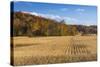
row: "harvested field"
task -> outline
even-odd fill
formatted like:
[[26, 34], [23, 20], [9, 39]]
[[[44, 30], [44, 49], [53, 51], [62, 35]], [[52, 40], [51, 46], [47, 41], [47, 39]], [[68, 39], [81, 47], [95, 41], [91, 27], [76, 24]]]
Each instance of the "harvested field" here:
[[13, 57], [14, 55], [13, 59], [14, 61], [13, 65], [21, 65], [36, 64], [46, 64], [61, 63], [73, 62], [92, 61], [96, 61], [97, 59], [97, 37], [95, 36], [55, 36], [51, 37], [13, 37], [13, 45], [12, 43], [13, 47], [12, 46], [13, 50]]

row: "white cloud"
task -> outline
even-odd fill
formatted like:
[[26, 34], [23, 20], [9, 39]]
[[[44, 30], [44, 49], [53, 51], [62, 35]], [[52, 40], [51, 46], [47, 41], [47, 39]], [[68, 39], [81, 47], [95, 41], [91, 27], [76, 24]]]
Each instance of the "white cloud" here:
[[71, 23], [75, 22], [78, 22], [78, 19], [70, 17], [62, 17], [58, 15], [49, 14], [45, 14], [33, 12], [30, 13], [30, 14], [43, 17], [46, 18], [52, 19], [58, 21], [65, 20], [67, 22], [73, 22]]
[[62, 19], [63, 18], [58, 15], [49, 14], [45, 14], [34, 12], [27, 12], [30, 14], [43, 17], [46, 18], [52, 19], [57, 21], [61, 21]]
[[78, 14], [82, 15], [85, 11], [85, 9], [79, 8], [74, 11], [78, 12]]
[[70, 17], [65, 17], [63, 18], [67, 21], [75, 22], [78, 22], [78, 19]]
[[64, 21], [73, 23], [78, 22], [78, 19], [70, 17], [64, 17], [57, 15], [49, 14], [45, 14], [34, 12], [25, 12], [23, 13], [28, 13], [33, 15], [40, 16], [46, 18], [52, 19], [57, 21], [66, 20]]
[[34, 12], [30, 13], [30, 14], [38, 16], [39, 14], [35, 12]]
[[75, 10], [79, 12], [84, 12], [85, 10], [86, 9], [79, 8]]

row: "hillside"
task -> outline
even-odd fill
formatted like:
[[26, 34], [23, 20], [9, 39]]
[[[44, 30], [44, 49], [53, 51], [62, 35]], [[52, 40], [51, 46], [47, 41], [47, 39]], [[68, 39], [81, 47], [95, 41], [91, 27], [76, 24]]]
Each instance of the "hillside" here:
[[77, 25], [70, 25], [66, 24], [64, 20], [58, 21], [57, 21], [53, 19], [45, 18], [40, 16], [32, 15], [28, 13], [18, 12], [12, 12], [11, 14], [11, 18], [12, 26], [10, 27], [14, 27], [12, 29], [13, 33], [12, 36], [65, 36], [72, 35], [70, 36], [75, 35], [76, 35], [81, 32], [84, 34], [96, 34], [97, 32], [97, 27], [95, 26], [91, 26]]

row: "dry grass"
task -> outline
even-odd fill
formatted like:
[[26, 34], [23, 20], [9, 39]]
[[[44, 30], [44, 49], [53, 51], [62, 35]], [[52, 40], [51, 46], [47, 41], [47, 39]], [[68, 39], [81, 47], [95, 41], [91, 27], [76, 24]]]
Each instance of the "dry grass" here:
[[14, 64], [12, 65], [21, 65], [36, 64], [44, 64], [59, 63], [73, 62], [88, 61], [93, 61], [97, 60], [96, 41], [96, 36], [57, 36], [55, 37], [14, 37], [14, 41], [13, 39], [14, 45], [13, 43], [14, 47]]

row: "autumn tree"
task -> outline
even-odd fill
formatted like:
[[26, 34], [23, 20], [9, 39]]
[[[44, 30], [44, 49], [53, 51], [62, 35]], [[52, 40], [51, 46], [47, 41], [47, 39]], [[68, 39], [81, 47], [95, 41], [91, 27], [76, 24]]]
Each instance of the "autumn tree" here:
[[13, 32], [14, 36], [63, 36], [72, 35], [76, 35], [77, 33], [77, 28], [74, 26], [70, 26], [66, 24], [64, 20], [60, 21], [59, 22], [51, 19], [44, 18], [40, 16], [37, 16], [25, 13], [20, 12], [16, 12], [14, 13], [13, 14]]

